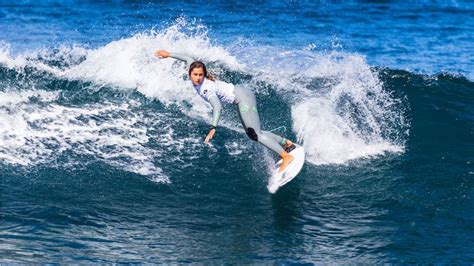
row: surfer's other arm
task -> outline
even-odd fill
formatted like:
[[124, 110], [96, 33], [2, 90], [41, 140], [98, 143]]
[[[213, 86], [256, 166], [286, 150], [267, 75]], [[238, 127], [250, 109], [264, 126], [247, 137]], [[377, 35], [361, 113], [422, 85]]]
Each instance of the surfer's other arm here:
[[221, 113], [222, 105], [218, 97], [215, 94], [210, 96], [208, 100], [211, 105], [213, 109], [213, 119], [211, 125], [211, 129], [208, 134], [205, 140], [205, 143], [209, 143], [209, 142], [213, 137], [215, 133], [215, 129], [217, 126]]

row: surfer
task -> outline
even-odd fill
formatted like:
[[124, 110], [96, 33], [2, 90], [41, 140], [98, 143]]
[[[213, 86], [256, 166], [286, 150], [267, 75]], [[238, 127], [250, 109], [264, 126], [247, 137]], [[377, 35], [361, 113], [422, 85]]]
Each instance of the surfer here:
[[241, 86], [234, 86], [233, 84], [224, 82], [216, 79], [208, 73], [205, 64], [200, 61], [197, 61], [188, 55], [162, 50], [158, 50], [153, 54], [160, 58], [166, 58], [171, 57], [186, 62], [189, 77], [196, 92], [206, 101], [211, 104], [213, 111], [213, 118], [210, 130], [205, 139], [205, 143], [209, 143], [212, 139], [216, 131], [222, 108], [222, 102], [236, 104], [242, 124], [249, 138], [260, 143], [281, 156], [282, 160], [282, 164], [280, 165], [279, 172], [283, 171], [293, 160], [293, 156], [288, 153], [296, 147], [290, 140], [267, 131], [261, 130], [260, 125], [260, 121], [256, 105], [256, 99], [254, 93], [250, 90]]

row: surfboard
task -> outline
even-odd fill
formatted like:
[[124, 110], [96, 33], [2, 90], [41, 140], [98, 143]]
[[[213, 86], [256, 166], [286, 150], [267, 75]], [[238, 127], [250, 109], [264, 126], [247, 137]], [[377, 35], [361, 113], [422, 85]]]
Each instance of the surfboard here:
[[281, 159], [276, 163], [273, 169], [273, 173], [269, 180], [267, 187], [268, 191], [273, 194], [280, 188], [295, 178], [303, 167], [305, 159], [305, 155], [304, 148], [297, 144], [295, 144], [296, 148], [289, 153], [294, 157], [294, 160], [287, 166], [285, 170], [280, 173], [278, 171], [282, 161]]

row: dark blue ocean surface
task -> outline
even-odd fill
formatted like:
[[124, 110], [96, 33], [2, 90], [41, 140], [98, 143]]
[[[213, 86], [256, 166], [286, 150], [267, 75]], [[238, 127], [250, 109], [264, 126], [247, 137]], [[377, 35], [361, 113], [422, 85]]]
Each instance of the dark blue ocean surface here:
[[[392, 1], [330, 2], [283, 1], [236, 2], [178, 1], [153, 3], [137, 1], [0, 1], [0, 262], [81, 263], [387, 263], [474, 263], [474, 4], [467, 1], [418, 1], [412, 4]], [[266, 187], [276, 155], [246, 137], [233, 106], [226, 106], [212, 145], [203, 144], [211, 118], [210, 107], [191, 89], [183, 62], [153, 57], [156, 48], [186, 53], [208, 63], [209, 70], [219, 79], [251, 88], [256, 93], [263, 129], [275, 129], [303, 145], [306, 151], [306, 164], [297, 178], [272, 196]]]

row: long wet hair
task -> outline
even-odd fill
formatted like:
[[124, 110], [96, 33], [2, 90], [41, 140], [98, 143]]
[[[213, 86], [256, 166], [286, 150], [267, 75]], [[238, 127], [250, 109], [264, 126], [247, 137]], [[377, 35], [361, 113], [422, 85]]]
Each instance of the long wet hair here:
[[204, 77], [205, 76], [207, 80], [208, 79], [212, 81], [215, 81], [215, 79], [212, 75], [208, 74], [207, 69], [204, 63], [200, 61], [196, 61], [192, 63], [189, 68], [188, 75], [190, 76], [193, 69], [198, 68], [202, 68], [204, 73]]

